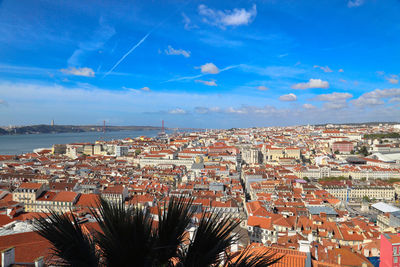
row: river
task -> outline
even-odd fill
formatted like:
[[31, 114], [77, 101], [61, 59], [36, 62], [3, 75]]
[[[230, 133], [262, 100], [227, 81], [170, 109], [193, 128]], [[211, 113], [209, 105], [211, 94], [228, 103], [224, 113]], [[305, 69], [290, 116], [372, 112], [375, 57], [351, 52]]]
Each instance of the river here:
[[65, 133], [43, 134], [10, 135], [6, 135], [0, 136], [0, 155], [14, 155], [31, 152], [37, 148], [50, 148], [54, 144], [63, 144], [83, 142], [94, 142], [97, 140], [106, 140], [121, 139], [129, 137], [133, 138], [140, 136], [155, 137], [160, 131], [154, 130], [142, 131], [128, 131], [98, 132]]

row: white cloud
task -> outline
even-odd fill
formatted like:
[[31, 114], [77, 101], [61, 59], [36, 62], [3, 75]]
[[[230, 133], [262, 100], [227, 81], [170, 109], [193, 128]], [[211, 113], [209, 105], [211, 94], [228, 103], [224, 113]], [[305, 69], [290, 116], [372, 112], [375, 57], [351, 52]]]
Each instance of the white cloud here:
[[204, 84], [208, 86], [217, 86], [216, 82], [215, 81], [215, 80], [206, 81], [204, 80], [195, 80], [195, 82]]
[[218, 67], [212, 63], [207, 63], [201, 66], [200, 67], [202, 73], [213, 74], [218, 74], [220, 71]]
[[327, 94], [323, 94], [316, 96], [313, 100], [321, 101], [325, 102], [323, 106], [323, 108], [328, 109], [342, 109], [348, 106], [348, 102], [347, 101], [348, 99], [353, 97], [353, 95], [349, 93], [343, 93], [333, 92], [335, 93]]
[[385, 75], [385, 72], [383, 71], [376, 71], [376, 74], [381, 76]]
[[60, 71], [65, 74], [79, 76], [90, 77], [94, 77], [95, 75], [95, 71], [94, 73], [93, 69], [87, 67], [79, 68], [71, 67], [67, 69], [61, 69]]
[[241, 9], [236, 8], [232, 10], [226, 10], [222, 11], [218, 10], [214, 10], [202, 4], [198, 8], [200, 16], [203, 16], [203, 20], [204, 22], [212, 25], [217, 26], [223, 29], [227, 26], [233, 26], [248, 25], [253, 21], [257, 14], [256, 5], [254, 4], [251, 9], [247, 10], [243, 8]]
[[360, 97], [357, 99], [352, 101], [352, 103], [356, 106], [360, 107], [369, 106], [381, 105], [384, 104], [384, 101], [380, 99], [376, 98], [371, 98], [367, 97], [363, 96], [365, 97]]
[[397, 75], [391, 74], [393, 75], [388, 75], [390, 76], [386, 77], [385, 78], [389, 83], [394, 84], [398, 84], [399, 82], [399, 76]]
[[337, 102], [328, 102], [324, 103], [323, 107], [326, 109], [342, 109], [346, 107], [347, 107], [347, 102], [345, 101], [341, 101]]
[[399, 82], [399, 76], [394, 74], [387, 74], [386, 76], [384, 71], [376, 71], [376, 74], [380, 76], [384, 76], [384, 80], [385, 78], [389, 83], [394, 84], [398, 84]]
[[258, 86], [257, 89], [261, 91], [265, 91], [269, 89], [268, 87], [261, 85], [263, 86]]
[[306, 104], [303, 104], [303, 108], [308, 109], [312, 109], [317, 108], [313, 105], [308, 103], [304, 103]]
[[93, 34], [88, 41], [82, 42], [79, 43], [79, 48], [75, 50], [68, 60], [68, 66], [78, 66], [81, 64], [82, 58], [84, 58], [87, 53], [101, 49], [104, 45], [116, 32], [114, 28], [105, 24], [103, 20], [104, 19], [100, 19], [100, 26]]
[[219, 107], [210, 107], [212, 108], [204, 107], [195, 107], [194, 110], [196, 113], [201, 114], [205, 114], [215, 112], [221, 112], [221, 108]]
[[223, 110], [224, 113], [231, 114], [236, 114], [240, 115], [245, 114], [250, 114], [266, 116], [283, 115], [287, 114], [291, 111], [287, 109], [278, 109], [272, 106], [267, 105], [263, 107], [251, 106], [246, 105], [242, 105], [242, 106], [238, 108], [230, 107]]
[[181, 55], [187, 58], [190, 57], [191, 53], [191, 52], [186, 50], [180, 49], [175, 49], [171, 46], [169, 44], [168, 49], [165, 49], [165, 53], [168, 55]]
[[392, 78], [394, 77], [390, 78], [387, 79], [389, 83], [394, 84], [398, 84], [399, 80], [396, 78]]
[[192, 76], [187, 76], [170, 79], [164, 82], [171, 82], [185, 80], [191, 80], [199, 78], [204, 76], [208, 74], [215, 74], [239, 67], [240, 65], [234, 65], [228, 66], [222, 69], [220, 69], [217, 67], [212, 63], [208, 63], [199, 67], [195, 67], [195, 69], [199, 69], [200, 68], [202, 72], [202, 74], [200, 74]]
[[227, 113], [242, 114], [247, 114], [248, 112], [248, 110], [247, 109], [242, 107], [243, 108], [236, 108], [230, 107], [226, 109], [225, 112]]
[[335, 93], [327, 94], [322, 94], [315, 97], [316, 100], [323, 101], [329, 101], [333, 102], [338, 101], [344, 101], [352, 97], [353, 97], [353, 95], [349, 93], [343, 93], [333, 92]]
[[146, 86], [147, 87], [143, 87], [139, 89], [131, 88], [130, 88], [123, 86], [122, 89], [127, 90], [133, 93], [138, 94], [144, 92], [142, 91], [146, 92], [150, 92], [151, 90], [150, 88]]
[[283, 95], [279, 97], [279, 100], [284, 101], [295, 101], [297, 100], [297, 96], [295, 94], [291, 93], [289, 94]]
[[327, 66], [323, 67], [325, 66], [314, 65], [314, 68], [318, 68], [324, 71], [325, 72], [333, 72], [332, 69], [331, 69]]
[[391, 103], [396, 102], [400, 102], [400, 97], [394, 97], [390, 99], [389, 102]]
[[348, 5], [349, 8], [356, 7], [358, 7], [364, 4], [364, 0], [349, 0], [347, 5]]
[[184, 13], [182, 13], [183, 21], [184, 25], [184, 29], [189, 30], [196, 28], [198, 28], [198, 26], [192, 23], [191, 19]]
[[400, 89], [396, 88], [392, 89], [377, 89], [370, 92], [365, 93], [362, 95], [357, 99], [352, 101], [352, 103], [356, 106], [361, 107], [370, 106], [381, 105], [385, 104], [384, 98], [385, 99], [389, 99], [389, 102], [391, 102], [393, 98], [395, 99], [400, 96]]
[[178, 115], [187, 114], [187, 113], [184, 109], [178, 108], [170, 110], [167, 112], [170, 114]]
[[293, 89], [301, 89], [318, 88], [325, 88], [323, 89], [329, 88], [329, 84], [327, 81], [323, 81], [320, 79], [310, 79], [309, 82], [303, 83], [299, 83], [292, 86]]

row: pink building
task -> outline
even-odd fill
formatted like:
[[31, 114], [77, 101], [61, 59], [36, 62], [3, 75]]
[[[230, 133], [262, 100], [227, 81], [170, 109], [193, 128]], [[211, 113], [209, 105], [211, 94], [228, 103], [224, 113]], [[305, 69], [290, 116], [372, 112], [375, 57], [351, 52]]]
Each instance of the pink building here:
[[400, 233], [394, 234], [388, 234], [386, 233], [381, 235], [380, 248], [380, 267], [399, 267], [400, 265]]
[[332, 146], [332, 150], [333, 152], [338, 151], [341, 153], [350, 153], [354, 148], [354, 146], [352, 142], [346, 141], [336, 141], [338, 142], [334, 142]]

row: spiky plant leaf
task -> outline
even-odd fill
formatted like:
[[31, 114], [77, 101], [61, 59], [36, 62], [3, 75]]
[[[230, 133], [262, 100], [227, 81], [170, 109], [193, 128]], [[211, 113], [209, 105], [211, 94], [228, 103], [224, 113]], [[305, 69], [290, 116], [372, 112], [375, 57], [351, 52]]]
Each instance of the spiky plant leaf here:
[[71, 213], [71, 218], [66, 214], [60, 215], [53, 211], [50, 211], [50, 215], [46, 217], [42, 217], [37, 221], [36, 228], [38, 234], [47, 239], [52, 245], [53, 256], [62, 260], [56, 264], [59, 265], [78, 267], [81, 266], [84, 267], [95, 267], [99, 266], [100, 257], [96, 250], [95, 243], [91, 236], [84, 233], [75, 216]]
[[229, 248], [231, 244], [237, 240], [238, 236], [232, 232], [239, 225], [239, 221], [232, 220], [229, 216], [225, 216], [221, 213], [216, 213], [209, 215], [203, 213], [193, 239], [190, 243], [187, 249], [182, 249], [180, 256], [180, 264], [187, 267], [219, 265], [223, 260], [225, 251]]
[[110, 203], [103, 199], [100, 199], [99, 208], [99, 214], [92, 209], [92, 213], [99, 224], [102, 232], [97, 232], [96, 241], [102, 251], [102, 255], [104, 259], [106, 266], [112, 267], [135, 266], [150, 266], [152, 261], [151, 254], [151, 249], [153, 244], [152, 229], [152, 225], [153, 221], [149, 214], [142, 209], [131, 207], [125, 207], [124, 202], [114, 203]]
[[154, 254], [154, 258], [158, 264], [164, 265], [169, 263], [171, 259], [178, 256], [178, 249], [183, 240], [186, 229], [190, 223], [193, 215], [193, 208], [192, 204], [193, 200], [191, 199], [171, 197], [168, 204], [164, 204], [164, 208], [163, 212], [159, 207], [158, 214], [159, 220], [157, 228], [155, 232]]
[[270, 266], [280, 261], [284, 256], [277, 256], [277, 254], [270, 249], [266, 248], [256, 253], [252, 253], [250, 245], [240, 252], [240, 254], [232, 259], [229, 259], [225, 265], [225, 267], [263, 267]]

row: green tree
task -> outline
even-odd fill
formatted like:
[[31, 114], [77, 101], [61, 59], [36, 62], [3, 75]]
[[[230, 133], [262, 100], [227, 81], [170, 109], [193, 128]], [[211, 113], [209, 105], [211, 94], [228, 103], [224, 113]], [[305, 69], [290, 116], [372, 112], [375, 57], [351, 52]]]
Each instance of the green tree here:
[[359, 151], [359, 153], [365, 156], [368, 156], [369, 154], [368, 150], [366, 146], [362, 146]]
[[367, 202], [371, 202], [371, 200], [368, 196], [364, 196], [363, 199], [363, 201]]
[[268, 266], [279, 261], [283, 257], [278, 257], [269, 250], [252, 256], [248, 249], [243, 250], [233, 261], [227, 253], [228, 248], [240, 238], [234, 231], [240, 222], [220, 213], [208, 214], [203, 212], [192, 239], [186, 239], [186, 231], [192, 223], [193, 210], [192, 200], [172, 197], [169, 202], [164, 205], [163, 209], [158, 209], [158, 224], [155, 223], [149, 212], [143, 209], [131, 206], [127, 207], [122, 203], [110, 203], [100, 198], [98, 211], [92, 208], [92, 213], [101, 228], [93, 233], [85, 232], [73, 214], [58, 214], [52, 211], [49, 216], [38, 220], [37, 229], [39, 234], [48, 240], [53, 246], [53, 255], [61, 260], [57, 265], [84, 267], [116, 266], [120, 267], [127, 266], [240, 266]]

